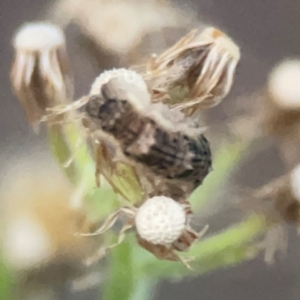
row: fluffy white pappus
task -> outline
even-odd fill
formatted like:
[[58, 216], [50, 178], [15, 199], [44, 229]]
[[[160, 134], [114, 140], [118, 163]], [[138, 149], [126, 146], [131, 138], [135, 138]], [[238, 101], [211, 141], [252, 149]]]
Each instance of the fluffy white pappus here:
[[290, 179], [291, 191], [294, 197], [300, 202], [300, 165], [299, 165], [292, 171]]
[[30, 217], [21, 217], [8, 224], [7, 229], [4, 235], [3, 244], [3, 255], [12, 267], [19, 270], [25, 270], [30, 268], [34, 268], [50, 259], [54, 249], [53, 248], [51, 242], [46, 233], [41, 226]]
[[142, 109], [149, 106], [151, 102], [151, 98], [146, 84], [144, 80], [141, 75], [134, 71], [123, 68], [113, 69], [105, 71], [98, 76], [93, 83], [90, 91], [90, 95], [95, 95], [100, 94], [101, 89], [102, 85], [107, 83], [109, 81], [114, 78], [118, 78], [122, 80], [126, 86], [126, 91], [134, 97], [130, 97], [130, 101], [134, 101], [137, 103], [132, 103], [137, 107]]
[[137, 231], [141, 238], [153, 244], [165, 245], [169, 245], [180, 237], [185, 227], [186, 219], [186, 214], [183, 206], [176, 202], [172, 199], [164, 196], [157, 196], [147, 200], [139, 209], [136, 215], [135, 222], [136, 227]]
[[15, 35], [13, 41], [13, 45], [16, 49], [33, 52], [36, 51], [43, 51], [41, 50], [56, 48], [65, 44], [65, 39], [63, 31], [57, 26], [53, 24], [44, 22], [36, 22], [34, 23], [26, 23], [22, 26], [19, 29]]
[[276, 103], [276, 104], [285, 109], [300, 109], [300, 60], [292, 59], [284, 61], [274, 68], [270, 75], [268, 85], [268, 89], [270, 94], [272, 98]]

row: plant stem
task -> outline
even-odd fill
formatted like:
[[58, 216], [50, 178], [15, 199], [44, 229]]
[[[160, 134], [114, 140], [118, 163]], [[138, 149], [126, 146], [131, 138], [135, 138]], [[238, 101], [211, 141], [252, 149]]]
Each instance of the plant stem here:
[[257, 253], [259, 249], [256, 246], [256, 242], [252, 240], [267, 230], [267, 225], [264, 218], [256, 215], [252, 215], [246, 220], [233, 226], [228, 229], [196, 243], [191, 249], [188, 254], [188, 256], [196, 258], [190, 263], [193, 269], [192, 272], [180, 263], [176, 262], [157, 261], [153, 256], [144, 257], [140, 267], [142, 271], [140, 275], [150, 274], [156, 278], [181, 278], [190, 275], [198, 275], [204, 273], [209, 272], [218, 268], [222, 268], [240, 263], [240, 262], [248, 260], [254, 257]]
[[109, 278], [104, 288], [104, 293], [103, 300], [124, 300], [131, 299], [131, 297], [134, 292], [135, 285], [134, 274], [134, 263], [131, 251], [132, 245], [128, 240], [126, 240], [116, 248], [113, 249], [110, 257], [109, 272]]
[[157, 279], [153, 279], [155, 278], [148, 276], [150, 277], [143, 277], [138, 279], [135, 283], [135, 290], [131, 298], [131, 300], [153, 300], [155, 288], [157, 284]]
[[8, 269], [3, 260], [0, 257], [0, 299], [11, 300], [13, 300], [14, 296], [13, 289], [14, 282], [13, 284], [13, 278], [12, 274]]

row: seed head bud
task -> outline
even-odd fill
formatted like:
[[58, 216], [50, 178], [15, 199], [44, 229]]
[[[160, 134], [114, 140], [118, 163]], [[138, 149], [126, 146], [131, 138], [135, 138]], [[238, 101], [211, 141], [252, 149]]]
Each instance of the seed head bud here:
[[172, 199], [164, 196], [157, 196], [147, 200], [139, 209], [136, 215], [135, 222], [136, 228], [138, 233], [141, 238], [155, 245], [169, 245], [177, 239], [179, 238], [185, 228], [186, 220], [186, 214], [184, 208], [180, 204], [176, 202]]
[[295, 60], [289, 59], [277, 65], [271, 73], [268, 84], [268, 91], [272, 100], [282, 109], [291, 110], [300, 110], [300, 84], [299, 86], [300, 78], [300, 60]]
[[158, 57], [152, 57], [147, 66], [147, 73], [146, 78], [152, 90], [155, 101], [162, 101], [174, 104], [178, 104], [183, 107], [193, 107], [192, 113], [199, 108], [207, 108], [217, 105], [229, 92], [233, 83], [235, 70], [240, 58], [240, 52], [237, 46], [227, 35], [215, 28], [208, 28], [199, 34], [197, 30], [194, 30], [180, 40], [173, 46]]
[[144, 80], [141, 75], [134, 71], [123, 68], [118, 69], [108, 70], [102, 73], [97, 77], [92, 85], [90, 92], [90, 95], [97, 95], [101, 93], [101, 87], [105, 84], [112, 79], [118, 79], [119, 88], [133, 96], [134, 97], [125, 97], [130, 99], [135, 102], [136, 107], [146, 108], [151, 102], [150, 95], [146, 84]]
[[61, 29], [56, 26], [49, 23], [38, 22], [24, 24], [17, 32], [13, 40], [13, 45], [15, 49], [15, 56], [11, 72], [11, 80], [13, 88], [23, 107], [29, 121], [33, 126], [37, 126], [40, 120], [45, 113], [46, 109], [59, 104], [67, 104], [70, 100], [72, 96], [72, 86], [65, 44], [65, 38]]

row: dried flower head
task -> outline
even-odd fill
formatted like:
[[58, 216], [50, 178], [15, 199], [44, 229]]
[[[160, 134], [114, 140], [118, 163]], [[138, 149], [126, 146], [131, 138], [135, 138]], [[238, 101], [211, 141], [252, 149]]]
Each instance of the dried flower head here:
[[[100, 186], [100, 175], [103, 175], [117, 193], [121, 194], [126, 199], [133, 202], [140, 200], [143, 194], [139, 180], [133, 168], [121, 160], [116, 154], [117, 150], [114, 144], [108, 137], [104, 138], [102, 132], [91, 120], [89, 114], [85, 114], [80, 116], [84, 127], [86, 128], [88, 135], [91, 139], [95, 156], [96, 170], [96, 185]], [[150, 104], [150, 96], [143, 78], [139, 74], [134, 71], [120, 68], [106, 71], [102, 73], [96, 78], [91, 87], [89, 95], [85, 96], [74, 102], [66, 105], [60, 105], [48, 110], [47, 115], [43, 120], [51, 120], [54, 116], [63, 115], [75, 111], [84, 106], [92, 108], [94, 104], [92, 100], [100, 96], [102, 88], [109, 80], [116, 80], [119, 85], [119, 91], [130, 94], [132, 99], [139, 108], [144, 109]], [[113, 118], [112, 111], [109, 117]]]
[[15, 56], [11, 72], [11, 80], [13, 88], [16, 94], [25, 110], [28, 120], [33, 126], [37, 126], [42, 117], [44, 116], [46, 109], [59, 104], [65, 104], [69, 102], [72, 96], [72, 88], [64, 35], [60, 28], [49, 23], [25, 23], [17, 32], [12, 43], [15, 49]]
[[[159, 259], [183, 262], [188, 268], [189, 266], [187, 261], [176, 254], [176, 250], [180, 252], [185, 251], [201, 236], [206, 232], [207, 226], [199, 233], [193, 230], [189, 225], [192, 214], [190, 205], [187, 201], [179, 202], [164, 196], [157, 196], [147, 200], [138, 208], [130, 208], [126, 207], [120, 209], [107, 218], [103, 225], [95, 232], [90, 234], [80, 234], [84, 236], [90, 236], [102, 234], [112, 227], [122, 214], [127, 216], [128, 220], [124, 225], [120, 232], [119, 238], [117, 244], [110, 246], [109, 249], [118, 245], [124, 240], [126, 231], [135, 226], [137, 234], [137, 240], [140, 246], [141, 246], [153, 254]], [[102, 249], [101, 253], [105, 255], [106, 249]], [[94, 257], [89, 261], [95, 261]]]
[[271, 263], [274, 261], [274, 257], [277, 250], [281, 250], [282, 252], [286, 252], [287, 244], [287, 238], [288, 234], [286, 224], [294, 224], [300, 233], [300, 213], [299, 174], [300, 170], [298, 165], [292, 172], [271, 181], [254, 192], [252, 192], [250, 198], [252, 202], [256, 203], [257, 208], [254, 210], [258, 213], [263, 213], [265, 216], [270, 228], [267, 233], [264, 241], [265, 253], [265, 258], [266, 262]]
[[153, 191], [147, 194], [152, 196], [154, 195], [163, 194], [177, 200], [185, 199], [196, 187], [200, 185], [210, 170], [211, 164], [211, 155], [209, 143], [202, 133], [203, 129], [180, 126], [180, 123], [176, 123], [162, 115], [160, 110], [155, 110], [157, 105], [142, 105], [139, 98], [134, 96], [131, 89], [126, 89], [119, 79], [114, 78], [101, 86], [100, 94], [92, 96], [85, 107], [88, 118], [97, 135], [98, 140], [105, 144], [111, 142], [120, 158], [128, 164], [134, 166], [141, 178], [148, 178], [153, 184]]
[[295, 59], [289, 59], [280, 63], [271, 71], [266, 89], [266, 92], [264, 96], [264, 109], [262, 112], [262, 123], [267, 134], [279, 137], [280, 141], [279, 146], [283, 160], [290, 170], [293, 168], [299, 163], [299, 155], [298, 151], [300, 144], [300, 91], [298, 82], [300, 78], [300, 61]]
[[227, 35], [215, 28], [208, 28], [199, 34], [197, 30], [193, 30], [173, 46], [158, 57], [154, 56], [150, 59], [147, 65], [145, 78], [152, 91], [154, 101], [165, 102], [184, 108], [191, 107], [189, 113], [191, 114], [199, 108], [205, 108], [217, 105], [229, 92], [233, 83], [235, 70], [240, 58], [240, 53], [239, 49], [236, 45]]
[[[103, 139], [103, 133], [99, 127], [93, 123], [88, 113], [87, 117], [82, 121], [91, 134], [94, 147], [96, 166], [96, 173], [97, 183], [99, 186], [99, 176], [103, 175], [113, 188], [117, 192], [130, 201], [135, 202], [141, 199], [143, 193], [140, 181], [134, 169], [118, 155], [118, 148], [113, 141], [106, 136]], [[136, 106], [143, 110], [146, 109], [151, 102], [149, 93], [146, 85], [141, 75], [131, 70], [121, 68], [117, 69], [108, 70], [102, 73], [97, 77], [92, 85], [89, 96], [84, 98], [81, 105], [86, 105], [86, 109], [94, 107], [94, 102], [92, 99], [99, 97], [102, 92], [102, 87], [112, 80], [116, 81], [118, 84], [118, 92], [122, 94], [126, 98], [129, 92], [130, 97]], [[112, 122], [114, 118], [114, 111], [108, 112], [108, 118], [110, 118]]]
[[253, 193], [252, 197], [255, 201], [256, 198], [261, 204], [260, 208], [264, 208], [264, 206], [267, 206], [269, 210], [269, 215], [273, 222], [280, 222], [283, 220], [288, 223], [300, 224], [300, 216], [299, 212], [300, 206], [300, 202], [294, 195], [298, 192], [295, 189], [295, 182], [297, 179], [297, 168], [295, 170], [285, 175], [273, 180], [267, 184], [263, 186]]
[[[269, 134], [279, 135], [285, 138], [287, 135], [291, 135], [295, 131], [299, 131], [298, 129], [300, 122], [300, 91], [298, 82], [300, 78], [300, 62], [296, 60], [288, 60], [276, 66], [270, 74], [267, 89], [267, 94], [265, 98], [265, 109], [263, 117], [266, 129]], [[291, 138], [295, 140], [295, 137]]]
[[98, 96], [101, 92], [101, 87], [105, 84], [112, 79], [117, 79], [121, 88], [129, 93], [137, 100], [136, 104], [142, 108], [146, 108], [151, 102], [150, 97], [147, 86], [141, 75], [135, 71], [123, 68], [113, 69], [104, 71], [96, 78], [92, 84], [89, 94], [70, 104], [64, 105], [58, 105], [52, 109], [48, 109], [48, 116], [45, 117], [45, 120], [53, 116], [62, 114], [79, 109], [87, 104], [93, 95]]
[[84, 34], [99, 46], [117, 55], [124, 56], [141, 43], [143, 36], [150, 32], [159, 32], [162, 28], [169, 27], [178, 27], [186, 23], [187, 18], [183, 17], [183, 11], [170, 5], [165, 1], [150, 0], [146, 1], [132, 0], [127, 1], [117, 0], [110, 1], [92, 0], [87, 1], [81, 0], [59, 0], [54, 9], [54, 17], [56, 21], [64, 24], [72, 22], [78, 25]]

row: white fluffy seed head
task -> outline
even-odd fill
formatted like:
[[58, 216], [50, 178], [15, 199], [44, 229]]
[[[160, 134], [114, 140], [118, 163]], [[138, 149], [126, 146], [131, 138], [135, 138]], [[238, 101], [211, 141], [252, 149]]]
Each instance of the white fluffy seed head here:
[[281, 63], [273, 69], [270, 75], [268, 85], [268, 89], [272, 99], [281, 107], [287, 109], [300, 109], [300, 60], [295, 60], [290, 59]]
[[105, 84], [112, 79], [115, 78], [122, 79], [120, 80], [124, 83], [122, 87], [126, 88], [130, 94], [134, 96], [129, 99], [135, 101], [134, 105], [144, 110], [151, 102], [150, 95], [146, 84], [144, 80], [141, 75], [134, 71], [123, 68], [118, 69], [108, 70], [102, 73], [97, 77], [92, 85], [90, 92], [90, 95], [96, 95], [100, 93], [102, 85]]
[[300, 165], [298, 165], [292, 172], [291, 174], [290, 181], [292, 195], [300, 202]]
[[65, 38], [62, 30], [57, 26], [50, 23], [42, 22], [37, 22], [35, 23], [27, 23], [22, 26], [17, 32], [14, 37], [13, 44], [16, 49], [26, 51], [41, 51], [47, 49], [56, 48], [65, 44]]
[[157, 196], [147, 200], [139, 209], [136, 216], [135, 221], [136, 228], [138, 233], [141, 238], [153, 244], [168, 245], [175, 241], [182, 233], [185, 227], [186, 219], [186, 215], [183, 207], [172, 199], [164, 196]]

